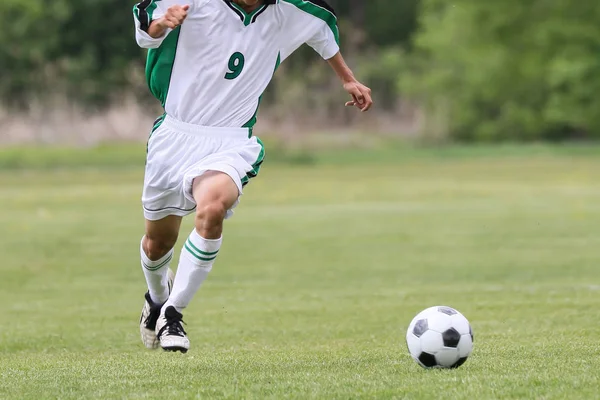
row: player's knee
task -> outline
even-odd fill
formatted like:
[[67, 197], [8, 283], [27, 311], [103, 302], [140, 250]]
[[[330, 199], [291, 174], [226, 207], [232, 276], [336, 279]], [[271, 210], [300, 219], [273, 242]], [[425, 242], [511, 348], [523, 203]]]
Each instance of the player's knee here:
[[150, 260], [158, 260], [165, 256], [175, 245], [178, 237], [162, 236], [158, 236], [146, 235], [145, 245], [145, 249], [146, 254]]
[[198, 207], [196, 217], [196, 228], [200, 231], [208, 229], [212, 229], [221, 226], [224, 219], [226, 215], [227, 211], [226, 205], [221, 201], [217, 200], [200, 206]]

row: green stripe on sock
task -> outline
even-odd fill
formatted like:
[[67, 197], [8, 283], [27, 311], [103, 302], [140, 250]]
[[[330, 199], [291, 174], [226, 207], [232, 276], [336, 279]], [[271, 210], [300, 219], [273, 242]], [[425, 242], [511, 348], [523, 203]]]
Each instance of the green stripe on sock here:
[[153, 267], [151, 267], [142, 262], [142, 263], [144, 267], [145, 268], [150, 271], [155, 271], [163, 267], [169, 263], [172, 259], [173, 255], [172, 253], [167, 259], [157, 266]]
[[194, 245], [188, 238], [188, 239], [187, 243], [195, 250], [196, 250], [200, 255], [211, 256], [215, 255], [220, 251], [218, 250], [214, 252], [206, 252], [199, 249], [195, 246]]
[[198, 255], [187, 245], [192, 243], [188, 242], [190, 241], [186, 242], [184, 246], [187, 251], [196, 258], [202, 261], [211, 261], [216, 259], [217, 258], [216, 254], [214, 257], [209, 258], [205, 258]]

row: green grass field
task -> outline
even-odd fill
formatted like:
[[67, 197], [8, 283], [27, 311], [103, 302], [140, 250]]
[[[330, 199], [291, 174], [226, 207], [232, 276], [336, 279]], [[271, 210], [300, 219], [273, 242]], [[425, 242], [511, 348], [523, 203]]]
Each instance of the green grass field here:
[[[104, 168], [91, 156], [89, 168], [77, 168], [86, 158], [57, 169], [44, 168], [57, 160], [44, 162], [44, 150], [31, 157], [19, 149], [0, 172], [0, 249], [3, 259], [0, 269], [0, 399], [154, 398], [327, 399], [600, 399], [600, 161], [598, 148], [583, 151], [469, 150], [416, 151], [411, 157], [395, 156], [393, 151], [350, 156], [316, 157], [311, 166], [267, 162], [260, 175], [248, 188], [234, 218], [226, 223], [225, 245], [209, 279], [183, 317], [193, 346], [186, 355], [146, 351], [138, 337], [138, 320], [145, 288], [137, 251], [144, 227], [139, 203], [144, 147], [139, 145], [138, 155], [116, 154], [118, 167]], [[475, 334], [475, 352], [461, 369], [446, 371], [421, 369], [408, 355], [404, 340], [406, 327], [416, 312], [438, 303], [453, 306], [470, 318]], [[187, 218], [181, 238], [186, 237], [192, 226]], [[141, 156], [141, 162], [134, 167], [125, 161]]]

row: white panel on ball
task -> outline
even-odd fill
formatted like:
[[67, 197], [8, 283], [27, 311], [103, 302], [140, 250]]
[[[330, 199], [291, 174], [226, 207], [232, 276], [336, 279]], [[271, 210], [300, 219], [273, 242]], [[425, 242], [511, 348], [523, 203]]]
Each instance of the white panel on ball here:
[[466, 357], [470, 355], [473, 348], [473, 343], [470, 334], [465, 334], [467, 335], [462, 335], [458, 345], [459, 356], [462, 358]]
[[458, 361], [459, 357], [460, 359], [458, 350], [453, 348], [444, 348], [436, 353], [435, 355], [438, 365], [442, 366], [447, 368], [452, 366]]
[[456, 314], [451, 316], [452, 321], [452, 325], [461, 335], [470, 333], [470, 326], [468, 320], [461, 314]]
[[422, 351], [430, 354], [434, 354], [440, 349], [444, 347], [443, 342], [442, 334], [438, 332], [432, 330], [428, 330], [422, 335], [420, 339], [421, 347]]
[[439, 312], [434, 314], [433, 314], [428, 317], [428, 325], [430, 330], [433, 330], [441, 333], [451, 328], [452, 326], [452, 317], [440, 312]]
[[413, 335], [411, 331], [410, 330], [407, 334], [406, 338], [407, 344], [410, 354], [414, 357], [418, 357], [419, 356], [421, 352], [421, 348], [420, 339]]

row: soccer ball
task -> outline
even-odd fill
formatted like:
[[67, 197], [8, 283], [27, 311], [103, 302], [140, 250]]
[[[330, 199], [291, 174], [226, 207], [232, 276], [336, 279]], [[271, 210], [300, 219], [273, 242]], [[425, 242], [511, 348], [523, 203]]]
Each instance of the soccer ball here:
[[473, 334], [469, 321], [459, 312], [451, 307], [443, 306], [434, 306], [426, 309], [416, 315], [409, 325], [406, 336], [406, 341], [410, 354], [417, 363], [425, 368], [457, 368], [465, 362], [473, 350]]

